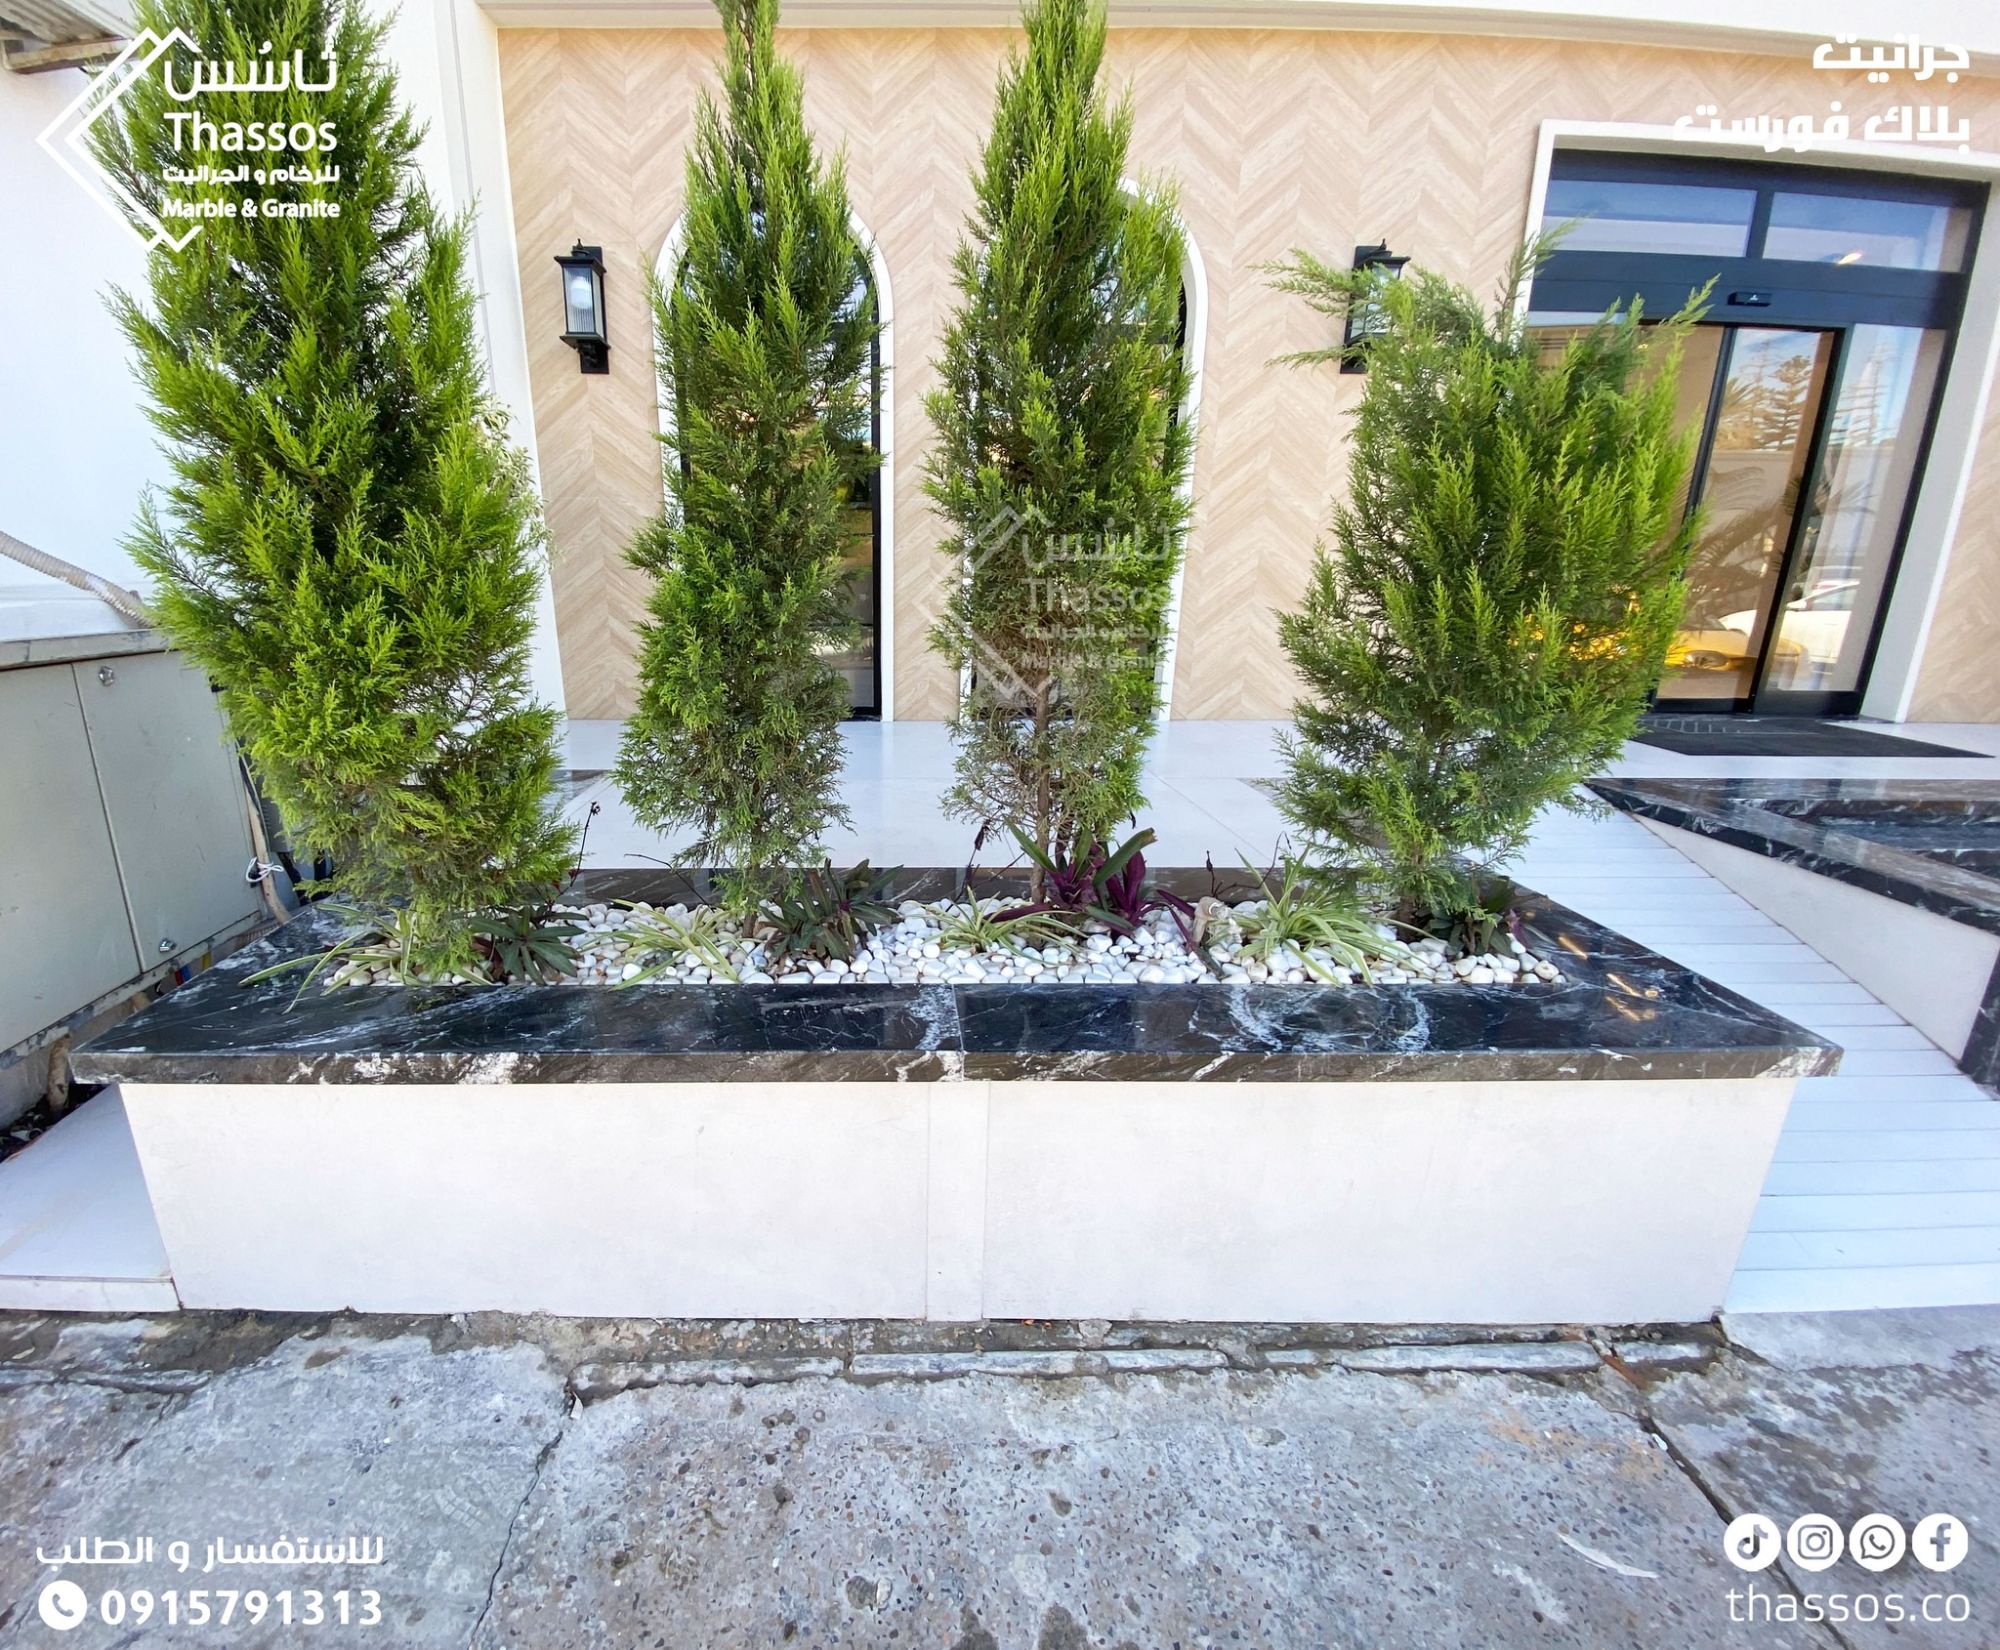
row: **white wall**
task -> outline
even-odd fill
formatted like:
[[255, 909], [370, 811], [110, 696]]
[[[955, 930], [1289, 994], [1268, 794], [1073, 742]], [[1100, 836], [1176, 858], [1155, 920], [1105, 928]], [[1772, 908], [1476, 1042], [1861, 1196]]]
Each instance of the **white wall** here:
[[[496, 24], [470, 0], [372, 0], [395, 15], [388, 41], [403, 100], [427, 126], [419, 161], [434, 196], [451, 212], [475, 211], [468, 273], [479, 296], [478, 326], [492, 390], [509, 416], [509, 438], [527, 453], [536, 485], [540, 486], [502, 109]], [[561, 711], [564, 701], [552, 586], [545, 578], [539, 595], [531, 667], [532, 690], [537, 698]], [[546, 300], [553, 314], [555, 278], [551, 261]]]
[[[38, 135], [86, 85], [82, 71], [67, 69], [31, 76], [0, 72], [0, 205], [4, 205], [7, 252], [0, 260], [0, 320], [7, 340], [0, 352], [0, 530], [122, 584], [139, 578], [119, 543], [132, 526], [142, 487], [167, 476], [129, 370], [127, 346], [105, 306], [112, 285], [143, 287], [145, 263], [138, 242], [87, 195], [36, 142]], [[0, 561], [0, 582], [15, 582], [8, 570], [26, 572]]]
[[1210, 1082], [716, 1082], [188, 1084], [125, 1082], [123, 1097], [177, 1292], [187, 1308], [439, 1312], [488, 1309], [584, 1316], [1038, 1318], [1425, 1323], [1626, 1323], [1706, 1320], [1721, 1306], [1796, 1084], [1791, 1076], [1719, 1079]]

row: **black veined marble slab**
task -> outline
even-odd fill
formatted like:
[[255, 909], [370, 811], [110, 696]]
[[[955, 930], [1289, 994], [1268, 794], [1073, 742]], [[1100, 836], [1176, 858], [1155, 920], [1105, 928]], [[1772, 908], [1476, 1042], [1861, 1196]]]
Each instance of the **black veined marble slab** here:
[[2000, 781], [1873, 779], [1621, 779], [1592, 780], [1590, 788], [1616, 808], [1833, 878], [1991, 933], [2000, 934], [2000, 878], [1979, 868], [2000, 848]]
[[1560, 984], [1348, 987], [1237, 985], [454, 986], [297, 989], [297, 976], [246, 985], [246, 975], [331, 943], [338, 933], [330, 916], [311, 911], [76, 1050], [72, 1065], [82, 1080], [169, 1083], [537, 1083], [1050, 1080], [1290, 1081], [1725, 1078], [1814, 1075], [1835, 1069], [1839, 1051], [1802, 1028], [1559, 905], [1530, 895], [1524, 908], [1533, 949], [1558, 958], [1567, 976]]

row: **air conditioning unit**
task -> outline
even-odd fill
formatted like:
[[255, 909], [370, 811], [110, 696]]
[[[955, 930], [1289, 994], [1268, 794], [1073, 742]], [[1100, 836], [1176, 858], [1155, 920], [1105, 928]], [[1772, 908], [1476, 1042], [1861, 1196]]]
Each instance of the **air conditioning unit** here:
[[133, 628], [94, 597], [0, 562], [0, 927], [0, 1120], [35, 1098], [29, 1084], [12, 1080], [52, 1036], [185, 967], [262, 920], [258, 890], [245, 879], [253, 851], [236, 758], [209, 683], [154, 631]]

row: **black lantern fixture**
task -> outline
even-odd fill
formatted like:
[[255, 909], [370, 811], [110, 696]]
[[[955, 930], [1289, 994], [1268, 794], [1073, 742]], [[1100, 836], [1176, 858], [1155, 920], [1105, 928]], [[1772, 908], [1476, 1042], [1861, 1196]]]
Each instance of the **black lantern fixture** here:
[[[1364, 300], [1350, 306], [1347, 314], [1340, 371], [1344, 373], [1362, 373], [1366, 371], [1366, 346], [1369, 338], [1385, 329], [1387, 323], [1377, 303]], [[1370, 246], [1359, 246], [1355, 249], [1352, 270], [1373, 272], [1382, 280], [1398, 280], [1410, 260], [1408, 256], [1391, 253], [1386, 240]]]
[[608, 347], [604, 303], [604, 267], [601, 248], [578, 243], [568, 255], [558, 255], [555, 260], [561, 268], [564, 327], [561, 339], [577, 350], [582, 374], [608, 374]]

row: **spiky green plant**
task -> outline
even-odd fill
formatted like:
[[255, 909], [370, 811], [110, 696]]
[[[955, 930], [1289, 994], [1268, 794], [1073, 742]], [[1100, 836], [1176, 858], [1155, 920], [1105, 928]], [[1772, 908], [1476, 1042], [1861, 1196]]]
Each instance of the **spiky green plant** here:
[[[151, 579], [150, 605], [166, 632], [215, 683], [231, 730], [304, 855], [330, 855], [341, 894], [393, 938], [404, 970], [482, 974], [479, 924], [497, 911], [546, 898], [565, 876], [571, 835], [550, 801], [556, 761], [553, 712], [531, 702], [527, 677], [534, 605], [541, 574], [541, 527], [523, 459], [504, 443], [502, 415], [483, 384], [463, 221], [444, 220], [418, 180], [419, 128], [401, 105], [378, 21], [356, 0], [139, 0], [135, 28], [186, 32], [205, 58], [338, 65], [331, 90], [201, 90], [190, 103], [170, 93], [159, 69], [140, 77], [94, 133], [100, 158], [139, 204], [165, 215], [170, 201], [241, 203], [244, 185], [168, 177], [241, 157], [196, 149], [203, 126], [309, 129], [334, 147], [283, 157], [339, 176], [247, 191], [337, 216], [212, 216], [182, 250], [158, 244], [148, 257], [148, 293], [116, 295], [116, 307], [171, 466], [171, 481], [145, 504], [129, 548]], [[194, 58], [177, 43], [166, 56], [181, 88], [194, 83]]]
[[1008, 917], [999, 911], [986, 908], [970, 896], [962, 902], [941, 903], [927, 908], [939, 927], [939, 942], [942, 949], [1011, 954], [1025, 958], [1029, 951], [1074, 938], [1074, 927], [1049, 913], [1034, 912]]
[[839, 958], [851, 962], [868, 934], [897, 920], [891, 892], [901, 868], [875, 872], [865, 860], [843, 874], [822, 867], [808, 868], [799, 879], [766, 903], [753, 920], [752, 933], [775, 966], [790, 960]]
[[[1280, 269], [1277, 282], [1338, 321], [1357, 303], [1369, 304], [1378, 327], [1366, 344], [1367, 380], [1354, 425], [1347, 498], [1334, 512], [1332, 545], [1318, 549], [1303, 605], [1280, 620], [1282, 641], [1307, 690], [1296, 706], [1279, 803], [1313, 849], [1336, 863], [1364, 866], [1408, 925], [1440, 929], [1477, 907], [1481, 872], [1516, 855], [1545, 805], [1574, 805], [1577, 785], [1617, 755], [1661, 673], [1682, 606], [1684, 567], [1698, 527], [1680, 508], [1693, 436], [1676, 428], [1678, 357], [1696, 306], [1644, 327], [1636, 305], [1547, 349], [1516, 310], [1519, 285], [1546, 250], [1541, 242], [1520, 255], [1492, 315], [1469, 291], [1420, 270], [1399, 281], [1328, 266], [1302, 253]], [[1322, 363], [1343, 353], [1335, 345], [1293, 358]]]
[[[1183, 551], [1192, 432], [1179, 415], [1189, 382], [1178, 339], [1182, 244], [1169, 188], [1125, 192], [1133, 108], [1098, 85], [1106, 35], [1103, 0], [1036, 0], [1025, 9], [1026, 51], [1011, 58], [999, 81], [993, 128], [975, 178], [976, 204], [953, 262], [959, 295], [938, 363], [940, 384], [927, 403], [937, 436], [926, 462], [926, 491], [945, 519], [951, 593], [931, 643], [969, 682], [953, 724], [958, 767], [946, 805], [961, 817], [1017, 825], [1046, 858], [1070, 854], [1143, 806], [1139, 771], [1158, 702], [1156, 676], [1174, 573]], [[1039, 899], [1044, 871], [1032, 868], [1032, 894]]]
[[554, 983], [575, 977], [578, 962], [570, 942], [585, 932], [583, 926], [568, 916], [560, 915], [543, 906], [521, 906], [474, 921], [475, 938], [485, 957], [491, 978], [496, 982]]
[[641, 972], [620, 985], [644, 984], [693, 961], [706, 968], [712, 976], [734, 984], [740, 977], [728, 951], [731, 943], [741, 939], [740, 927], [717, 906], [695, 906], [679, 919], [661, 911], [633, 916], [620, 931], [634, 957], [642, 961]]
[[655, 578], [641, 648], [639, 705], [624, 735], [617, 780], [638, 817], [655, 828], [693, 827], [682, 863], [719, 866], [718, 896], [742, 916], [804, 866], [824, 863], [819, 837], [847, 815], [837, 796], [846, 687], [822, 654], [851, 635], [842, 565], [847, 501], [879, 457], [869, 448], [872, 342], [879, 328], [851, 224], [842, 159], [821, 162], [803, 117], [801, 76], [774, 48], [777, 0], [718, 0], [725, 42], [721, 103], [704, 94], [686, 167], [685, 263], [653, 289], [660, 380], [675, 426], [665, 437], [668, 507], [635, 538], [629, 558]]
[[1295, 858], [1287, 858], [1277, 869], [1275, 879], [1245, 861], [1245, 867], [1258, 886], [1261, 908], [1233, 913], [1233, 921], [1245, 938], [1238, 954], [1268, 965], [1280, 952], [1296, 953], [1305, 971], [1324, 981], [1332, 979], [1330, 969], [1310, 956], [1312, 950], [1324, 951], [1338, 965], [1369, 978], [1373, 961], [1405, 961], [1411, 953], [1401, 942], [1382, 937], [1379, 918], [1365, 910], [1356, 892], [1315, 875]]

